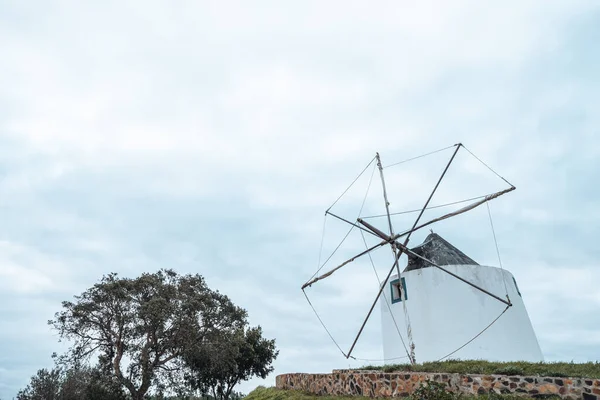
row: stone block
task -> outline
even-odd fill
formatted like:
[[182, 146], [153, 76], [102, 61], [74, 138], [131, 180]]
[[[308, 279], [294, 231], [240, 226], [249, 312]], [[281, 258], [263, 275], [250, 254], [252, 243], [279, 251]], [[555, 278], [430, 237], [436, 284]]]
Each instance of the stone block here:
[[557, 386], [553, 384], [544, 384], [539, 387], [539, 393], [544, 394], [558, 394], [559, 391]]
[[567, 392], [567, 391], [566, 387], [563, 386], [559, 388], [559, 394], [562, 396], [566, 394]]

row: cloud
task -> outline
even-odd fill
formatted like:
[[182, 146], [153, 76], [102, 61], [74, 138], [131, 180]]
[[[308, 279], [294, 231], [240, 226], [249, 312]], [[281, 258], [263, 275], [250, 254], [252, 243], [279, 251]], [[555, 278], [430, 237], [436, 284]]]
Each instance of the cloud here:
[[[0, 87], [0, 256], [4, 306], [0, 315], [10, 327], [3, 332], [6, 349], [0, 363], [0, 396], [12, 396], [38, 368], [49, 365], [49, 354], [59, 346], [45, 323], [65, 300], [85, 289], [111, 270], [130, 276], [164, 267], [198, 273], [249, 311], [252, 324], [261, 324], [269, 337], [276, 337], [281, 350], [275, 372], [322, 371], [348, 366], [312, 313], [299, 288], [316, 269], [324, 212], [378, 150], [386, 165], [460, 141], [518, 188], [490, 204], [504, 266], [515, 275], [547, 359], [600, 359], [594, 339], [600, 322], [590, 317], [599, 300], [594, 289], [599, 214], [597, 208], [598, 114], [597, 52], [593, 51], [600, 13], [594, 1], [521, 1], [492, 5], [466, 0], [451, 5], [440, 2], [317, 3], [287, 4], [268, 2], [250, 7], [242, 2], [185, 2], [177, 4], [104, 2], [100, 5], [40, 2], [34, 5], [11, 2], [0, 5]], [[368, 260], [360, 261], [310, 289], [328, 324], [346, 345], [372, 300], [377, 283]], [[450, 154], [450, 150], [385, 171], [393, 212], [420, 206]], [[479, 262], [498, 264], [484, 207], [434, 228]], [[494, 190], [504, 183], [461, 151], [433, 203], [437, 204]], [[379, 316], [375, 314], [356, 350], [361, 359], [381, 359]], [[370, 168], [334, 209], [344, 217], [355, 218], [370, 177]], [[361, 237], [353, 233], [328, 267], [364, 248]], [[332, 251], [345, 230], [328, 220], [324, 252]], [[373, 186], [363, 211], [382, 213], [380, 186]], [[379, 271], [388, 269], [389, 253], [381, 251], [373, 257]], [[412, 215], [393, 219], [397, 230], [410, 224]], [[249, 391], [257, 380], [242, 387]]]

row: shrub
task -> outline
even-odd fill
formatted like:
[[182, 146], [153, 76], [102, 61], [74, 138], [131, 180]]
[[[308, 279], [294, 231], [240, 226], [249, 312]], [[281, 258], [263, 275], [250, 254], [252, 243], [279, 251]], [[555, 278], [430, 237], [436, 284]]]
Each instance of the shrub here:
[[438, 382], [428, 380], [425, 382], [421, 383], [419, 387], [413, 392], [412, 398], [416, 400], [454, 400], [460, 396], [448, 391], [446, 385]]
[[525, 372], [523, 368], [516, 366], [512, 365], [508, 365], [496, 369], [494, 370], [494, 374], [503, 375], [525, 375]]

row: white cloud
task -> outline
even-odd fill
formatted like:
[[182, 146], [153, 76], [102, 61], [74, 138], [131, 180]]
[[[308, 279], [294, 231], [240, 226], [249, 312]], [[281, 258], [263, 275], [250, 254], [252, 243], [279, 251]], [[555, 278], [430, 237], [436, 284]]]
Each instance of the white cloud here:
[[4, 293], [23, 294], [31, 294], [50, 293], [57, 290], [64, 289], [64, 280], [69, 274], [66, 267], [59, 262], [46, 255], [42, 254], [35, 249], [5, 241], [0, 241], [0, 249], [2, 268], [0, 272], [1, 277], [0, 281]]
[[[318, 250], [322, 213], [378, 150], [386, 164], [461, 141], [519, 188], [492, 206], [504, 262], [516, 276], [544, 350], [555, 357], [595, 357], [593, 340], [574, 347], [572, 337], [597, 332], [599, 322], [582, 323], [571, 310], [598, 303], [594, 268], [597, 209], [592, 182], [600, 148], [596, 142], [598, 101], [595, 74], [570, 73], [595, 46], [578, 33], [597, 9], [595, 1], [518, 1], [496, 5], [468, 0], [450, 3], [429, 0], [422, 2], [265, 3], [249, 6], [244, 2], [123, 3], [13, 3], [0, 6], [0, 87], [0, 191], [2, 288], [21, 298], [75, 295], [112, 269], [128, 275], [163, 266], [200, 273], [250, 311], [252, 323], [259, 323], [283, 345], [276, 372], [325, 370], [346, 365], [304, 302], [299, 286], [312, 273]], [[330, 322], [350, 338], [354, 332], [341, 322], [336, 305], [359, 319], [375, 293], [357, 282], [375, 281], [366, 261], [338, 274], [323, 287], [332, 293], [317, 300], [332, 311]], [[429, 158], [412, 170], [386, 170], [394, 210], [408, 207], [431, 189], [439, 169]], [[435, 204], [478, 193], [488, 176], [468, 158], [458, 158], [448, 180], [434, 199]], [[443, 225], [443, 229], [487, 258], [486, 246], [471, 218]], [[380, 358], [377, 316], [360, 346], [365, 358]], [[366, 180], [338, 208], [349, 213], [361, 202]], [[47, 314], [33, 307], [12, 320], [15, 327]], [[23, 381], [44, 363], [45, 355], [23, 368]], [[13, 395], [17, 384], [7, 386], [4, 372], [0, 381], [0, 395]], [[373, 187], [372, 211], [382, 207], [379, 187]], [[579, 246], [566, 255], [560, 247], [575, 242]], [[49, 335], [45, 349], [56, 340]], [[349, 246], [361, 250], [360, 240]]]

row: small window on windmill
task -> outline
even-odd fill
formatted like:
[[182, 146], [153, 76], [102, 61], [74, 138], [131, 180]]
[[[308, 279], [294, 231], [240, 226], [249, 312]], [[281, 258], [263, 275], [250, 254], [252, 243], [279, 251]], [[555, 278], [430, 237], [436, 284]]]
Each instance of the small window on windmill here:
[[407, 299], [406, 284], [405, 279], [403, 276], [400, 281], [397, 279], [390, 282], [392, 304], [395, 303], [400, 302]]

